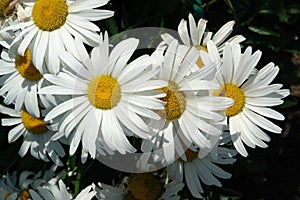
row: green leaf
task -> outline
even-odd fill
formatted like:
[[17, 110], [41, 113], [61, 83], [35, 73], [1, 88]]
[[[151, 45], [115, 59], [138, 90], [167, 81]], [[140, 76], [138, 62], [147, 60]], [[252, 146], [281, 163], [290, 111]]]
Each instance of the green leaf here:
[[111, 18], [107, 20], [107, 24], [112, 35], [114, 35], [118, 33], [118, 27], [114, 19], [112, 18]]
[[203, 8], [198, 5], [194, 4], [193, 7], [194, 10], [197, 15], [198, 18], [203, 18], [204, 16], [204, 12]]
[[283, 104], [278, 107], [282, 109], [284, 108], [287, 108], [292, 107], [297, 105], [298, 101], [296, 100], [286, 100], [286, 102], [285, 100]]
[[257, 33], [261, 35], [265, 35], [269, 36], [280, 37], [280, 34], [276, 32], [265, 28], [252, 26], [250, 26], [247, 28], [253, 32]]
[[231, 0], [225, 0], [225, 4], [229, 7], [231, 11], [235, 11], [235, 8], [234, 8], [232, 3]]
[[300, 54], [300, 50], [298, 49], [286, 49], [285, 51], [289, 53], [295, 53]]
[[279, 20], [279, 21], [284, 23], [288, 23], [289, 19], [289, 15], [287, 13], [285, 7], [284, 9], [284, 5], [282, 1], [278, 1], [278, 3], [276, 7], [277, 9]]
[[266, 9], [262, 9], [257, 12], [260, 14], [272, 14], [276, 15], [277, 13], [273, 10]]
[[287, 13], [292, 14], [300, 14], [300, 7], [299, 3], [297, 4], [291, 4], [287, 6]]

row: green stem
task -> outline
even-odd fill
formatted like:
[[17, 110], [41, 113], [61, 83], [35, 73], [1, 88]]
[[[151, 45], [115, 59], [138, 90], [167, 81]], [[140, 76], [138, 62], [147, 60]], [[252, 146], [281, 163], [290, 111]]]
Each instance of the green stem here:
[[82, 174], [81, 171], [81, 167], [79, 167], [78, 170], [75, 182], [74, 197], [75, 197], [79, 194], [80, 188], [80, 183]]

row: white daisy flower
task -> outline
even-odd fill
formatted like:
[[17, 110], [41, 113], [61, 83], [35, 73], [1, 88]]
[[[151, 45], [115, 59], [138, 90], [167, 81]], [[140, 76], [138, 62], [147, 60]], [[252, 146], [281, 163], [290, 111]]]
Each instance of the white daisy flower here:
[[2, 0], [0, 3], [0, 25], [1, 29], [0, 30], [2, 29], [3, 25], [5, 25], [7, 19], [11, 18], [14, 14], [15, 8], [17, 7], [16, 5], [18, 4], [18, 0]]
[[[203, 50], [207, 51], [208, 41], [212, 40], [217, 47], [220, 53], [223, 51], [225, 43], [236, 44], [234, 43], [239, 43], [245, 40], [245, 39], [242, 35], [238, 35], [234, 36], [227, 40], [226, 40], [231, 33], [233, 29], [235, 22], [231, 20], [224, 25], [214, 34], [214, 36], [212, 32], [206, 32], [206, 28], [207, 20], [203, 19], [199, 20], [197, 26], [194, 18], [192, 14], [189, 14], [189, 32], [187, 22], [183, 18], [178, 27], [178, 32], [181, 39], [185, 46], [189, 47], [193, 46], [199, 50]], [[163, 40], [168, 44], [170, 44], [174, 38], [170, 34], [166, 33], [162, 35]]]
[[121, 200], [128, 199], [151, 200], [179, 200], [180, 196], [176, 194], [184, 187], [184, 184], [179, 184], [174, 182], [164, 185], [160, 178], [157, 177], [151, 173], [146, 173], [144, 174], [136, 174], [130, 177], [126, 177], [124, 183], [117, 187], [113, 187], [105, 184], [99, 183], [100, 188], [96, 187], [97, 194], [96, 195], [97, 199], [102, 200]]
[[17, 126], [9, 131], [8, 136], [8, 140], [10, 144], [15, 141], [23, 135], [23, 142], [21, 148], [20, 146], [19, 155], [23, 158], [29, 149], [32, 156], [38, 159], [48, 162], [50, 158], [55, 164], [59, 165], [63, 165], [59, 157], [63, 157], [65, 154], [64, 150], [59, 141], [51, 141], [50, 138], [56, 133], [58, 128], [58, 124], [53, 122], [47, 123], [41, 118], [37, 118], [31, 115], [24, 109], [20, 112], [16, 112], [15, 110], [0, 105], [0, 111], [2, 114], [6, 114], [14, 118], [2, 118], [1, 120], [2, 126]]
[[[22, 6], [21, 7], [22, 0], [2, 0], [0, 3], [0, 31], [3, 29], [12, 25], [15, 25], [21, 22], [24, 22], [28, 20], [28, 13], [24, 10]], [[17, 32], [11, 31], [5, 31], [7, 32], [2, 32], [0, 35], [0, 45], [4, 46], [5, 48], [9, 49], [10, 45], [16, 36], [21, 31], [15, 31]]]
[[106, 32], [103, 41], [101, 38], [99, 46], [94, 48], [89, 56], [80, 40], [76, 40], [76, 46], [81, 56], [82, 64], [78, 61], [67, 52], [60, 52], [60, 54], [65, 70], [57, 75], [45, 75], [46, 79], [55, 85], [43, 88], [39, 92], [44, 94], [67, 95], [73, 95], [73, 98], [59, 105], [49, 112], [44, 120], [50, 120], [65, 114], [61, 121], [60, 132], [71, 138], [70, 150], [70, 154], [74, 154], [81, 140], [84, 149], [95, 159], [96, 151], [100, 152], [102, 147], [107, 150], [119, 151], [122, 155], [128, 152], [136, 152], [135, 148], [130, 144], [124, 132], [143, 138], [150, 138], [150, 129], [143, 120], [141, 116], [150, 118], [160, 119], [159, 115], [150, 110], [152, 109], [159, 110], [164, 108], [164, 103], [156, 98], [163, 97], [166, 95], [154, 90], [166, 86], [167, 82], [159, 80], [151, 80], [159, 71], [150, 69], [151, 61], [150, 57], [146, 55], [140, 57], [128, 64], [126, 64], [138, 45], [138, 40], [131, 38], [123, 41], [116, 45], [109, 55], [108, 36]]
[[[214, 185], [219, 187], [223, 186], [217, 178], [228, 179], [231, 177], [231, 174], [223, 170], [215, 164], [230, 164], [234, 163], [236, 159], [232, 158], [238, 153], [234, 150], [232, 150], [219, 146], [218, 147], [219, 141], [213, 148], [203, 149], [199, 148], [195, 146], [190, 146], [180, 158], [171, 165], [167, 167], [169, 178], [177, 182], [183, 182], [183, 177], [185, 180], [185, 182], [189, 190], [193, 196], [198, 198], [202, 198], [201, 193], [205, 192], [204, 191], [201, 185], [201, 181], [206, 185]], [[222, 138], [220, 143], [223, 143]]]
[[[11, 174], [8, 173], [0, 178], [0, 187], [5, 193], [4, 192], [0, 193], [2, 196], [0, 196], [0, 199], [11, 200], [41, 200], [41, 196], [36, 192], [38, 192], [37, 187], [38, 187], [46, 183], [52, 183], [53, 181], [54, 180], [58, 178], [58, 176], [55, 176], [55, 171], [57, 167], [57, 166], [53, 165], [49, 170], [44, 171], [40, 171], [36, 173], [28, 171], [25, 171], [21, 172], [19, 176], [18, 175], [17, 171], [15, 171]], [[4, 198], [1, 198], [3, 195], [4, 195]]]
[[52, 97], [43, 95], [39, 95], [37, 92], [40, 87], [46, 84], [44, 80], [43, 76], [35, 67], [32, 62], [29, 49], [27, 49], [25, 55], [25, 56], [18, 55], [15, 59], [10, 58], [7, 51], [3, 50], [1, 54], [0, 64], [1, 66], [0, 71], [0, 75], [4, 75], [0, 79], [0, 95], [4, 96], [4, 103], [8, 105], [11, 104], [15, 104], [15, 109], [18, 113], [24, 108], [33, 116], [40, 117], [40, 113], [39, 106], [46, 108], [55, 103], [55, 99]]
[[20, 177], [17, 177], [17, 172], [15, 171], [12, 175], [8, 174], [7, 173], [5, 177], [4, 175], [0, 181], [0, 187], [4, 188], [5, 193], [3, 193], [0, 197], [1, 200], [7, 200], [5, 199], [13, 200], [22, 199], [27, 200], [31, 200], [31, 194], [33, 194], [33, 196], [36, 196], [34, 191], [30, 186], [34, 181], [34, 179], [28, 177], [34, 176], [34, 172], [24, 171], [20, 174]]
[[[191, 143], [195, 143], [202, 148], [207, 148], [212, 145], [208, 135], [215, 135], [220, 136], [222, 132], [222, 126], [216, 125], [216, 123], [224, 120], [225, 116], [219, 112], [227, 108], [233, 104], [232, 98], [217, 98], [209, 95], [209, 91], [220, 87], [216, 84], [213, 84], [206, 79], [212, 79], [216, 71], [216, 67], [202, 50], [201, 56], [205, 63], [205, 67], [198, 68], [195, 63], [198, 57], [198, 53], [195, 48], [187, 49], [183, 46], [178, 44], [177, 40], [173, 40], [166, 52], [163, 61], [160, 66], [160, 72], [157, 78], [169, 82], [168, 86], [158, 90], [167, 93], [167, 97], [161, 98], [166, 103], [163, 111], [156, 111], [163, 117], [159, 120], [152, 120], [150, 126], [155, 134], [150, 141], [145, 140], [142, 145], [142, 150], [147, 153], [153, 149], [163, 148], [165, 160], [168, 164], [175, 160], [175, 154], [181, 155], [185, 153], [180, 141], [184, 142], [186, 146], [190, 146]], [[191, 72], [192, 68], [198, 69]]]
[[67, 190], [66, 186], [62, 180], [59, 180], [58, 182], [58, 186], [55, 184], [46, 184], [42, 186], [37, 187], [37, 191], [40, 196], [41, 196], [41, 200], [59, 200], [57, 199], [66, 200], [72, 200], [70, 199], [79, 200], [90, 200], [96, 195], [95, 186], [94, 184], [88, 186], [79, 193], [76, 197], [77, 198], [73, 198], [73, 195]]
[[255, 74], [250, 75], [255, 68], [261, 56], [261, 51], [257, 51], [252, 54], [252, 48], [248, 47], [242, 54], [240, 45], [236, 44], [234, 45], [226, 45], [224, 50], [223, 61], [220, 72], [217, 76], [215, 81], [222, 86], [220, 90], [215, 91], [215, 95], [220, 95], [230, 97], [235, 101], [234, 105], [227, 109], [225, 112], [229, 122], [229, 128], [234, 146], [239, 153], [244, 156], [248, 155], [243, 143], [250, 147], [255, 148], [256, 145], [263, 148], [267, 148], [267, 144], [263, 141], [269, 141], [270, 137], [264, 132], [264, 130], [275, 133], [281, 133], [282, 129], [265, 117], [278, 120], [284, 120], [284, 116], [270, 107], [279, 105], [283, 103], [282, 97], [283, 98], [289, 95], [289, 90], [281, 89], [283, 85], [281, 84], [270, 84], [278, 74], [279, 68], [272, 63], [269, 63]]
[[[106, 10], [93, 9], [108, 4], [108, 0], [78, 0], [74, 1], [68, 0], [31, 0], [24, 3], [26, 9], [31, 11], [31, 19], [27, 22], [20, 22], [19, 24], [10, 26], [4, 29], [3, 31], [22, 29], [22, 32], [17, 36], [12, 44], [21, 41], [18, 51], [23, 57], [30, 43], [33, 47], [31, 53], [33, 58], [33, 62], [39, 71], [43, 73], [47, 72], [54, 73], [58, 73], [60, 69], [59, 50], [65, 49], [78, 56], [78, 53], [74, 51], [74, 37], [78, 37], [87, 44], [91, 46], [96, 46], [99, 41], [99, 34], [96, 32], [100, 31], [99, 27], [90, 22], [104, 19], [113, 16], [114, 12]], [[45, 62], [46, 64], [46, 70], [43, 68]]]

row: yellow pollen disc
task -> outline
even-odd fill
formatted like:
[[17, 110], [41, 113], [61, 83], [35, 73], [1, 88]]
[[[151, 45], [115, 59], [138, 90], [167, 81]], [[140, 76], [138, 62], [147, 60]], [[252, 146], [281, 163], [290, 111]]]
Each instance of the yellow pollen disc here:
[[[204, 64], [202, 60], [201, 57], [199, 57], [196, 63], [199, 67], [200, 68], [201, 68], [205, 65]], [[204, 46], [198, 45], [194, 47], [200, 51], [201, 50], [202, 50], [206, 52], [208, 52], [207, 48]]]
[[25, 128], [30, 132], [34, 134], [40, 134], [44, 133], [48, 131], [46, 123], [41, 119], [40, 118], [36, 118], [30, 115], [27, 111], [23, 110], [21, 114], [22, 122]]
[[143, 174], [137, 174], [130, 178], [128, 182], [129, 188], [133, 197], [138, 200], [155, 200], [161, 195], [163, 191], [163, 187], [161, 181], [151, 173], [145, 173]]
[[24, 56], [18, 55], [17, 59], [16, 60], [16, 67], [18, 71], [21, 76], [28, 80], [35, 81], [36, 81], [42, 78], [43, 76], [35, 67], [32, 62], [30, 54], [30, 50], [28, 49], [27, 49]]
[[179, 91], [179, 87], [173, 82], [169, 82], [169, 85], [166, 87], [157, 90], [166, 93], [166, 97], [159, 99], [161, 100], [165, 102], [166, 102], [165, 109], [164, 111], [159, 112], [160, 115], [168, 120], [173, 120], [179, 118], [185, 110], [186, 106], [186, 98], [183, 92]]
[[34, 5], [32, 10], [32, 14], [33, 20], [36, 26], [42, 30], [47, 31], [52, 31], [57, 29], [64, 25], [68, 14], [68, 5], [67, 5], [65, 0], [37, 0]]
[[91, 81], [88, 86], [88, 88], [87, 95], [89, 100], [96, 108], [106, 110], [111, 109], [116, 106], [119, 102], [121, 98], [121, 91], [120, 86], [117, 80], [110, 76], [102, 75], [100, 75], [91, 80]]
[[125, 194], [123, 198], [123, 200], [138, 200], [130, 193], [132, 192], [129, 192]]
[[4, 199], [6, 200], [8, 198], [9, 194], [10, 193], [6, 192], [4, 197], [6, 197]]
[[224, 85], [220, 88], [221, 89], [215, 91], [214, 94], [215, 95], [220, 96], [224, 96], [232, 98], [234, 100], [234, 104], [230, 107], [226, 109], [225, 114], [226, 112], [226, 116], [230, 117], [240, 113], [242, 110], [245, 104], [245, 98], [244, 91], [240, 88], [235, 85], [236, 84], [229, 83]]
[[0, 18], [3, 17], [5, 17], [6, 13], [6, 11], [9, 5], [12, 0], [1, 0], [0, 3]]
[[[192, 161], [196, 158], [198, 157], [199, 151], [193, 151], [189, 149], [188, 148], [185, 152], [185, 155], [187, 159], [187, 162], [191, 162]], [[184, 160], [179, 159], [182, 161]]]
[[30, 198], [30, 195], [28, 191], [26, 190], [22, 190], [19, 196], [19, 199], [22, 200], [26, 200]]

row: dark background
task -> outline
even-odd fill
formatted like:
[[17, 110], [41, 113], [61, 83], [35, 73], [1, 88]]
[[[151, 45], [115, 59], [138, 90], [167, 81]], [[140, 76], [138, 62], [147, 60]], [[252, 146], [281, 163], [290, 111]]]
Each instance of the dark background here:
[[[205, 199], [257, 199], [261, 200], [266, 199], [300, 200], [300, 165], [299, 161], [300, 149], [299, 119], [300, 115], [298, 100], [300, 96], [300, 90], [298, 86], [300, 82], [300, 35], [299, 28], [300, 4], [299, 0], [262, 0], [258, 1], [248, 0], [165, 0], [161, 1], [157, 0], [142, 1], [138, 0], [111, 0], [107, 8], [115, 11], [115, 17], [98, 23], [102, 30], [108, 30], [110, 36], [131, 29], [141, 27], [162, 27], [176, 30], [181, 18], [188, 19], [188, 14], [192, 13], [197, 20], [202, 17], [208, 20], [207, 29], [215, 32], [228, 21], [235, 19], [236, 23], [232, 35], [241, 34], [248, 39], [241, 44], [245, 46], [252, 46], [254, 50], [260, 49], [264, 53], [257, 67], [262, 67], [269, 62], [273, 62], [279, 66], [281, 70], [275, 82], [283, 83], [285, 88], [291, 88], [292, 95], [286, 98], [284, 104], [276, 109], [286, 115], [286, 120], [282, 122], [276, 122], [282, 127], [283, 131], [281, 135], [269, 133], [272, 139], [267, 149], [258, 148], [254, 149], [248, 148], [249, 156], [245, 158], [237, 155], [237, 162], [231, 166], [223, 166], [226, 170], [232, 174], [232, 178], [228, 180], [221, 180], [223, 188], [211, 187], [206, 187]], [[15, 170], [29, 170], [34, 171], [46, 169], [52, 164], [39, 161], [28, 155], [21, 160], [17, 153], [21, 145], [21, 139], [9, 145], [7, 139], [8, 128], [0, 127], [0, 175]], [[113, 180], [118, 181], [123, 174], [109, 168], [96, 161], [88, 160], [85, 166], [80, 164], [80, 154], [64, 159], [65, 164], [73, 170], [82, 172], [81, 186], [100, 181], [111, 184]], [[180, 195], [193, 200], [185, 188]], [[70, 183], [77, 178], [65, 180]]]

